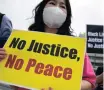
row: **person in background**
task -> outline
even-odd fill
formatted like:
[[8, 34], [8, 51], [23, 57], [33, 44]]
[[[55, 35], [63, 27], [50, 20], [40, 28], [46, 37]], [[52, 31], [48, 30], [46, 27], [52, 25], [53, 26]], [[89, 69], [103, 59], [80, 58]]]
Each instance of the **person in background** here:
[[104, 77], [103, 67], [98, 67], [96, 73], [97, 77], [96, 78], [96, 83], [97, 85], [96, 90], [103, 90], [103, 75]]
[[10, 33], [11, 35], [12, 28], [12, 24], [10, 20], [11, 19], [7, 19], [9, 18], [4, 14], [0, 13], [0, 37], [9, 37]]
[[[50, 33], [61, 35], [65, 35], [72, 36], [72, 33], [70, 28], [71, 26], [71, 21], [72, 13], [70, 4], [69, 0], [42, 0], [42, 2], [36, 7], [35, 12], [34, 22], [29, 28], [30, 31], [37, 31], [41, 32]], [[81, 86], [81, 90], [90, 90], [94, 89], [96, 80], [96, 76], [95, 74], [89, 58], [87, 54], [85, 54], [84, 62], [84, 66], [82, 79]], [[1, 58], [0, 60], [3, 60], [5, 58], [6, 54], [5, 50], [2, 47], [0, 50], [0, 58]], [[17, 87], [17, 90], [28, 90], [26, 89]], [[49, 90], [54, 90], [53, 86], [52, 88], [47, 89]], [[44, 86], [42, 90], [45, 90]], [[69, 41], [68, 41], [69, 43], [71, 42]], [[75, 86], [74, 84], [73, 87]]]
[[0, 13], [0, 48], [2, 48], [10, 35], [12, 30], [12, 23], [11, 22], [5, 14]]

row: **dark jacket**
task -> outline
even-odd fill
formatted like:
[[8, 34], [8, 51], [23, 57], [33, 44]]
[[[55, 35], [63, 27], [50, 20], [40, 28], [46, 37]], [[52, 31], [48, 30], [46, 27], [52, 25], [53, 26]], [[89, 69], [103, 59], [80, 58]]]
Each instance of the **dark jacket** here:
[[4, 48], [3, 47], [5, 44], [8, 38], [9, 37], [0, 37], [0, 48]]

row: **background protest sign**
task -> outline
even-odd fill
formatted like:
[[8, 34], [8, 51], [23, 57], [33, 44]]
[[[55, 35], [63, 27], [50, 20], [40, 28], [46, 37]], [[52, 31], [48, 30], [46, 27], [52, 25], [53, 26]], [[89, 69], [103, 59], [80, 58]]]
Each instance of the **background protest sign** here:
[[94, 53], [103, 54], [103, 40], [104, 42], [103, 37], [104, 37], [103, 26], [101, 25], [87, 25], [87, 53]]
[[8, 54], [7, 58], [1, 62], [0, 63], [0, 81], [2, 82], [9, 83], [14, 85], [26, 87], [31, 88], [38, 88], [36, 89], [52, 87], [55, 90], [80, 90], [80, 86], [82, 77], [83, 67], [84, 60], [85, 44], [85, 39], [72, 37], [59, 35], [46, 33], [36, 32], [24, 31], [20, 31], [16, 30], [14, 31], [13, 31], [8, 41], [7, 42], [4, 47], [6, 50], [6, 51]]

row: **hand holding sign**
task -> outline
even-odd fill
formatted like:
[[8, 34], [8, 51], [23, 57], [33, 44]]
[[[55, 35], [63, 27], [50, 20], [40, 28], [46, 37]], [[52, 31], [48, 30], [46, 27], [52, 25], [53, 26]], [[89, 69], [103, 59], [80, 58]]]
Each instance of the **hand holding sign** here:
[[5, 50], [6, 49], [0, 48], [0, 61], [4, 59], [5, 57], [6, 59], [7, 54]]

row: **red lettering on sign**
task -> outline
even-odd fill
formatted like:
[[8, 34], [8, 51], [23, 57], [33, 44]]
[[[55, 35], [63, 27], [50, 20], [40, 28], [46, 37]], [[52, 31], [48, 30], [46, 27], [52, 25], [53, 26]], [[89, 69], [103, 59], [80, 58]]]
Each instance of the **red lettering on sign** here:
[[30, 59], [28, 62], [28, 64], [25, 70], [27, 72], [29, 72], [30, 68], [35, 66], [36, 62], [36, 60], [34, 59]]
[[[31, 68], [34, 68], [34, 74], [41, 74], [45, 76], [54, 76], [56, 78], [62, 78], [66, 80], [70, 80], [72, 77], [72, 69], [70, 68], [64, 68], [61, 66], [54, 66], [50, 64], [46, 64], [46, 65], [43, 63], [39, 63], [34, 59], [29, 59], [28, 63], [25, 69], [26, 72], [29, 72]], [[6, 68], [15, 68], [13, 69], [18, 70], [22, 69], [24, 62], [24, 60], [22, 59], [17, 59], [17, 56], [15, 55], [10, 54], [5, 65]]]
[[69, 80], [71, 79], [72, 75], [72, 69], [70, 68], [65, 68], [64, 70], [63, 77], [64, 79]]
[[6, 69], [7, 67], [12, 68], [13, 68], [13, 66], [16, 60], [17, 56], [15, 54], [14, 56], [11, 54], [10, 54], [7, 61], [5, 65]]
[[63, 71], [63, 68], [60, 66], [56, 66], [54, 70], [54, 74], [53, 72], [54, 77], [59, 78], [62, 76], [62, 73], [59, 73], [59, 71]]
[[47, 64], [44, 71], [44, 75], [47, 76], [52, 76], [53, 70], [54, 67], [52, 65], [48, 64], [48, 66]]
[[36, 65], [35, 72], [35, 73], [40, 74], [42, 73], [44, 68], [44, 64], [43, 63], [39, 63]]
[[15, 65], [14, 64], [14, 69], [19, 70], [21, 69], [24, 63], [23, 59], [17, 59]]

